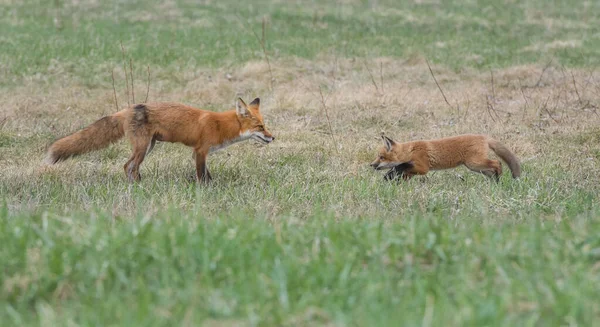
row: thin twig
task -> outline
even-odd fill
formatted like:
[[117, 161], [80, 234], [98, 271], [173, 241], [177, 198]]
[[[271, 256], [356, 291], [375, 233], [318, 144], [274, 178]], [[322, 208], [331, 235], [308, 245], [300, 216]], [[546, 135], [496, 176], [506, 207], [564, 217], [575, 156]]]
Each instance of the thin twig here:
[[590, 73], [587, 79], [586, 83], [583, 87], [582, 89], [582, 93], [584, 93], [589, 85], [591, 81], [596, 68], [594, 66], [590, 72]]
[[126, 80], [126, 85], [127, 99], [128, 107], [131, 105], [129, 99], [129, 84], [127, 71], [126, 66], [126, 58], [125, 51], [121, 40], [120, 44], [123, 58], [123, 67]]
[[435, 76], [427, 59], [425, 59], [430, 72], [433, 78], [435, 83], [440, 91], [444, 99], [448, 106], [452, 109], [454, 109], [447, 99]]
[[490, 96], [486, 96], [487, 105], [488, 107], [488, 114], [490, 110], [493, 111], [494, 114], [499, 121], [501, 119], [497, 112], [496, 108], [495, 108], [494, 104], [496, 101], [495, 91], [494, 78], [492, 69], [490, 69], [491, 84], [492, 92], [491, 98], [490, 100]]
[[406, 92], [402, 97], [401, 100], [402, 98], [402, 102], [403, 102], [412, 90], [413, 89], [409, 86], [408, 90]]
[[495, 89], [494, 82], [494, 77], [492, 69], [490, 68], [491, 81], [492, 95], [494, 101], [496, 101]]
[[[554, 112], [556, 112], [556, 108], [557, 108], [560, 101], [561, 95], [563, 92], [564, 94], [564, 105], [563, 116], [567, 118], [568, 118], [569, 93], [570, 94], [567, 82], [568, 80], [567, 73], [566, 75], [567, 70], [564, 65], [561, 64], [561, 72], [563, 77], [562, 86], [559, 91], [559, 93], [557, 97], [556, 98], [555, 107], [553, 111]], [[578, 92], [576, 91], [577, 95], [579, 96]]]
[[529, 105], [528, 102], [528, 101], [523, 89], [524, 88], [521, 82], [521, 80], [519, 77], [518, 82], [519, 80], [520, 90], [525, 102], [524, 110], [523, 111], [523, 115], [522, 119], [524, 119]]
[[465, 109], [465, 112], [463, 116], [463, 120], [465, 120], [469, 111], [471, 103], [470, 100], [469, 96], [467, 94], [467, 105]]
[[250, 28], [257, 41], [258, 41], [261, 47], [267, 63], [270, 76], [270, 90], [273, 91], [273, 83], [274, 79], [270, 62], [265, 43], [266, 43], [266, 19], [267, 18], [263, 17], [262, 24], [262, 34], [263, 38], [261, 39], [254, 30], [255, 29]]
[[365, 60], [363, 63], [369, 74], [371, 78], [371, 80], [377, 92], [379, 93], [379, 87], [377, 85], [373, 75], [370, 70]]
[[383, 62], [380, 62], [380, 79], [381, 93], [384, 94], [384, 88], [383, 71]]
[[551, 96], [552, 95], [548, 95], [548, 96], [542, 107], [543, 108], [540, 108], [536, 114], [539, 117], [537, 118], [541, 118], [541, 113], [540, 115], [541, 109], [542, 109], [546, 107], [549, 100]]
[[321, 87], [319, 87], [319, 92], [321, 100], [322, 105], [324, 110], [328, 125], [332, 138], [336, 152], [339, 154], [338, 145], [338, 143], [333, 132], [332, 126], [330, 120], [326, 104], [326, 101], [322, 91]]
[[262, 24], [262, 36], [261, 40], [264, 42], [266, 38], [266, 20], [264, 16], [263, 15]]
[[135, 104], [134, 84], [133, 66], [132, 62], [132, 58], [130, 58], [130, 68], [131, 84], [132, 102]]
[[336, 90], [337, 84], [337, 76], [338, 58], [338, 53], [336, 50], [334, 58], [334, 65], [332, 73], [333, 82], [332, 89], [335, 90]]
[[493, 110], [493, 106], [490, 102], [489, 100], [489, 96], [485, 96], [486, 99], [487, 109], [488, 114], [494, 123], [496, 122], [496, 121], [491, 113], [491, 110]]
[[148, 64], [147, 69], [148, 74], [147, 85], [147, 92], [146, 97], [144, 103], [147, 103], [149, 94], [150, 77], [150, 69]]
[[567, 106], [568, 108], [570, 90], [567, 83], [569, 78], [568, 79], [567, 73], [566, 75], [567, 70], [564, 65], [561, 64], [561, 72], [563, 76], [562, 87], [560, 91], [558, 96], [557, 101], [560, 101], [560, 96], [564, 91], [564, 102], [565, 114], [568, 118]]
[[558, 124], [560, 122], [554, 118], [548, 109], [546, 103], [547, 105], [547, 101], [544, 106], [543, 107], [543, 108], [547, 113], [550, 118], [556, 123]]
[[574, 88], [576, 94], [578, 98], [579, 104], [582, 104], [582, 101], [579, 93], [577, 87], [574, 75], [571, 70], [570, 72], [572, 79], [572, 81]]
[[534, 86], [532, 87], [535, 88], [539, 87], [542, 80], [544, 74], [548, 68], [549, 68], [553, 61], [553, 59], [550, 59], [550, 60], [543, 69], [540, 75], [538, 80]]
[[119, 109], [118, 102], [116, 92], [114, 76], [114, 68], [112, 69], [111, 70], [112, 84], [114, 96], [116, 110], [118, 113]]

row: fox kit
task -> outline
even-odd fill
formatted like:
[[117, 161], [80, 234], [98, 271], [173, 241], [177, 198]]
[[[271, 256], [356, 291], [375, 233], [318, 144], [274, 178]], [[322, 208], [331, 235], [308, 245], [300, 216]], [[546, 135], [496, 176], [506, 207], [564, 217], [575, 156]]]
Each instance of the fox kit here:
[[503, 169], [499, 161], [488, 159], [488, 149], [493, 150], [501, 159], [507, 163], [512, 173], [513, 178], [519, 178], [521, 170], [519, 162], [515, 155], [497, 141], [485, 135], [460, 135], [458, 136], [432, 140], [398, 143], [387, 137], [382, 135], [384, 144], [375, 160], [370, 165], [377, 170], [391, 169], [386, 175], [386, 179], [392, 179], [400, 173], [405, 181], [416, 175], [424, 175], [430, 170], [437, 170], [453, 168], [463, 164], [471, 170], [485, 175], [498, 181]]
[[103, 148], [125, 136], [132, 143], [133, 152], [130, 158], [124, 166], [125, 174], [130, 181], [137, 181], [141, 179], [139, 168], [145, 157], [152, 149], [157, 141], [181, 143], [193, 148], [196, 164], [197, 180], [206, 182], [211, 179], [206, 160], [208, 154], [237, 142], [252, 138], [264, 144], [274, 141], [273, 135], [267, 131], [259, 109], [260, 101], [258, 97], [248, 105], [239, 97], [236, 102], [236, 109], [223, 112], [214, 112], [202, 110], [178, 103], [151, 103], [139, 104], [102, 118], [82, 130], [58, 140], [49, 147], [46, 162], [50, 165], [70, 157]]

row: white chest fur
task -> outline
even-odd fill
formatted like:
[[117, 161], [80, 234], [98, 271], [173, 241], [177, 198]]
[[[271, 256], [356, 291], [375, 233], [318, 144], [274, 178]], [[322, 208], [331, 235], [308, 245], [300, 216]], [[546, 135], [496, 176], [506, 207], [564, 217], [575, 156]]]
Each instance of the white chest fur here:
[[216, 145], [211, 147], [209, 152], [212, 153], [227, 147], [228, 146], [233, 144], [239, 142], [246, 140], [252, 137], [252, 133], [247, 131], [243, 133], [242, 133], [236, 138], [226, 141], [218, 145]]

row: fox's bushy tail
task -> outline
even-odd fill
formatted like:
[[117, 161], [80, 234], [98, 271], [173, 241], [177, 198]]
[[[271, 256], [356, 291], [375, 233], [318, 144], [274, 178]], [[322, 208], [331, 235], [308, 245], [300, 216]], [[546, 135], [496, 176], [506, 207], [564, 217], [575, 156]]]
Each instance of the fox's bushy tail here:
[[488, 143], [489, 147], [505, 162], [506, 162], [510, 169], [512, 173], [512, 178], [518, 178], [521, 173], [521, 169], [519, 161], [515, 155], [502, 144], [496, 140], [489, 138]]
[[46, 164], [54, 164], [58, 162], [74, 156], [92, 151], [101, 149], [115, 142], [124, 136], [124, 118], [118, 113], [114, 115], [103, 117], [85, 128], [68, 136], [62, 138], [54, 142], [48, 150], [47, 156], [45, 160]]

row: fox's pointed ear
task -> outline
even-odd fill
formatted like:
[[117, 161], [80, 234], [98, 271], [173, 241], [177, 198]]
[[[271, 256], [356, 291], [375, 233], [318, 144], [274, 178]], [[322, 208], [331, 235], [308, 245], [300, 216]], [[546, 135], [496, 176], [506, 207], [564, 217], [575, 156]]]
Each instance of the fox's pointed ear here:
[[248, 111], [246, 103], [240, 98], [239, 97], [236, 101], [236, 111], [239, 116], [244, 117], [249, 115], [249, 111]]
[[260, 100], [259, 98], [255, 98], [249, 105], [250, 106], [254, 106], [258, 108], [260, 105]]
[[386, 136], [382, 135], [382, 138], [387, 151], [391, 151], [392, 147], [396, 144], [396, 142], [390, 138]]

